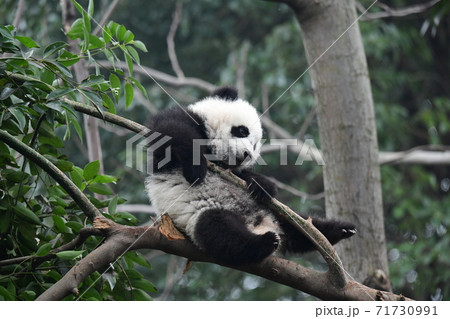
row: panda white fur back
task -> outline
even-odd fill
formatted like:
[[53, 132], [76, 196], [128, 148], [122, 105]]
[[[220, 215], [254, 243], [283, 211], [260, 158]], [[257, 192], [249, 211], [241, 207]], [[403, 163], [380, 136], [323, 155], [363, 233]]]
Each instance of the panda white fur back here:
[[[247, 102], [237, 98], [236, 90], [226, 87], [214, 92], [212, 96], [204, 99], [185, 108], [175, 108], [164, 111], [155, 116], [150, 126], [152, 130], [172, 138], [164, 147], [153, 150], [154, 163], [153, 174], [146, 179], [146, 190], [159, 215], [166, 213], [170, 216], [176, 227], [186, 235], [196, 246], [209, 254], [219, 262], [227, 264], [241, 264], [258, 262], [277, 251], [303, 252], [315, 248], [308, 240], [289, 224], [278, 220], [262, 203], [277, 194], [276, 186], [267, 178], [252, 171], [251, 168], [259, 155], [261, 145], [262, 131], [261, 123], [255, 108]], [[313, 218], [313, 223], [333, 244], [344, 238], [352, 236], [356, 231], [353, 224], [343, 222]], [[228, 168], [248, 183], [250, 189], [245, 191], [207, 170], [206, 157], [220, 166]], [[166, 148], [170, 146], [170, 161], [162, 167], [157, 166], [166, 156]], [[195, 141], [203, 141], [200, 147]]]
[[254, 199], [248, 196], [248, 192], [234, 185], [212, 172], [207, 172], [205, 179], [202, 183], [197, 186], [193, 186], [185, 180], [180, 168], [170, 173], [155, 174], [147, 179], [146, 188], [154, 206], [159, 215], [166, 213], [170, 216], [177, 228], [186, 234], [198, 247], [203, 248], [201, 242], [196, 239], [196, 235], [195, 228], [198, 222], [199, 217], [204, 212], [212, 209], [216, 209], [226, 211], [239, 211], [244, 218], [246, 227], [252, 232], [256, 234], [261, 234], [269, 231], [273, 231], [279, 236], [283, 233], [276, 219], [271, 212], [261, 204], [257, 203]]

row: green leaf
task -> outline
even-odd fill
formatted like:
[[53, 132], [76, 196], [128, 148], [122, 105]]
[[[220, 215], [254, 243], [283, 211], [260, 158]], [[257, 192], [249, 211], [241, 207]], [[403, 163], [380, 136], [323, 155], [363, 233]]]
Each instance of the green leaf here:
[[61, 171], [66, 172], [71, 172], [73, 168], [73, 163], [69, 161], [65, 160], [58, 159], [56, 163], [56, 165]]
[[81, 14], [85, 13], [84, 12], [84, 10], [82, 6], [75, 0], [71, 0], [71, 1], [79, 12]]
[[4, 85], [0, 94], [0, 100], [5, 100], [16, 90], [11, 83], [6, 83], [8, 84]]
[[145, 258], [139, 253], [135, 251], [129, 251], [123, 256], [127, 259], [144, 267], [151, 268], [151, 266]]
[[108, 26], [106, 26], [102, 29], [102, 33], [105, 43], [109, 43], [111, 41], [112, 35], [111, 31]]
[[76, 222], [70, 221], [66, 223], [66, 226], [72, 229], [74, 232], [79, 233], [80, 231], [84, 226], [85, 225], [81, 225], [83, 224]]
[[7, 169], [3, 169], [0, 171], [2, 177], [7, 180], [15, 183], [19, 183], [24, 182], [25, 184], [30, 176], [30, 175], [26, 173], [19, 170]]
[[102, 94], [103, 105], [109, 109], [107, 110], [111, 113], [116, 114], [116, 108], [114, 103], [112, 99], [106, 94]]
[[52, 244], [50, 243], [46, 243], [42, 245], [41, 245], [37, 251], [36, 254], [36, 256], [44, 256], [48, 254], [51, 250], [52, 248]]
[[77, 187], [81, 189], [82, 188], [83, 180], [83, 172], [80, 168], [76, 167], [73, 167], [72, 171], [69, 173], [71, 178], [71, 179]]
[[127, 30], [124, 35], [123, 38], [124, 43], [128, 43], [134, 40], [134, 34], [129, 30]]
[[85, 250], [77, 251], [69, 250], [71, 251], [64, 251], [56, 253], [57, 257], [64, 260], [71, 260], [76, 258], [80, 256], [84, 251]]
[[1, 296], [5, 299], [3, 300], [10, 301], [14, 301], [15, 299], [13, 295], [5, 288], [2, 286], [0, 286], [0, 296]]
[[144, 52], [148, 52], [148, 51], [144, 43], [138, 40], [134, 41], [133, 40], [132, 45], [133, 45], [137, 48]]
[[24, 36], [14, 36], [14, 38], [15, 38], [21, 42], [25, 47], [30, 48], [39, 48], [39, 46], [35, 41], [28, 37]]
[[114, 53], [111, 49], [104, 49], [104, 51], [103, 51], [108, 60], [111, 64], [114, 69], [115, 70], [116, 70], [115, 63], [116, 59], [116, 55]]
[[115, 217], [123, 218], [124, 219], [134, 223], [138, 221], [137, 220], [135, 216], [130, 213], [126, 212], [117, 212], [115, 215]]
[[126, 50], [126, 48], [124, 48], [124, 54], [128, 69], [129, 75], [132, 76], [133, 74], [133, 68], [134, 68], [133, 64], [133, 60], [131, 55]]
[[103, 83], [108, 83], [104, 78], [102, 75], [90, 75], [87, 79], [83, 80], [80, 85], [82, 87], [92, 87], [96, 85], [105, 84]]
[[101, 107], [103, 103], [101, 97], [97, 94], [93, 92], [88, 90], [84, 90], [80, 89], [79, 92], [83, 94], [94, 106], [102, 115], [103, 117], [103, 108]]
[[23, 113], [20, 109], [11, 107], [7, 110], [16, 118], [17, 122], [19, 125], [20, 130], [23, 132], [24, 129], [27, 122], [27, 121]]
[[58, 231], [61, 233], [65, 233], [66, 231], [66, 225], [65, 227], [66, 221], [60, 216], [56, 215], [52, 215], [52, 219], [57, 230]]
[[53, 210], [53, 214], [61, 216], [64, 216], [65, 215], [65, 211], [64, 207], [60, 206], [55, 206]]
[[157, 288], [149, 281], [145, 279], [140, 279], [136, 280], [132, 280], [131, 285], [135, 288], [141, 289], [145, 290], [149, 292], [156, 293], [158, 292]]
[[78, 122], [76, 118], [70, 118], [70, 122], [73, 126], [74, 127], [76, 132], [77, 132], [78, 137], [79, 137], [81, 141], [82, 139], [82, 130], [79, 123]]
[[66, 87], [61, 87], [63, 88], [59, 88], [51, 92], [47, 97], [48, 100], [51, 100], [56, 99], [63, 96], [68, 94], [69, 93], [75, 91], [75, 89], [74, 88]]
[[68, 37], [73, 40], [78, 39], [82, 39], [84, 35], [83, 28], [83, 21], [80, 17], [73, 22], [73, 23], [68, 33], [67, 34]]
[[106, 45], [105, 44], [104, 40], [94, 35], [90, 34], [89, 35], [89, 44], [92, 46], [88, 47], [91, 49], [102, 48]]
[[127, 109], [131, 104], [133, 100], [134, 95], [134, 91], [133, 86], [129, 83], [127, 82], [125, 85], [125, 104]]
[[18, 203], [17, 205], [13, 207], [14, 211], [16, 212], [16, 216], [17, 216], [21, 219], [29, 223], [36, 225], [41, 225], [41, 221], [40, 220], [33, 211], [32, 211], [28, 208], [22, 203]]
[[21, 298], [26, 301], [34, 301], [36, 296], [36, 292], [29, 290], [24, 290], [20, 295]]
[[69, 69], [61, 63], [57, 62], [51, 62], [48, 60], [46, 60], [42, 62], [50, 67], [50, 68], [56, 72], [61, 74], [67, 77], [72, 78], [73, 76]]
[[88, 189], [94, 193], [100, 194], [103, 195], [112, 195], [113, 193], [112, 191], [107, 185], [98, 183], [91, 183], [93, 184], [88, 184]]
[[99, 160], [95, 160], [95, 161], [89, 163], [84, 167], [83, 176], [86, 181], [89, 181], [93, 179], [98, 173], [100, 168], [100, 164]]
[[111, 87], [113, 95], [117, 103], [119, 101], [121, 93], [121, 83], [119, 79], [115, 74], [111, 73], [110, 76], [109, 80], [111, 84]]
[[96, 175], [92, 181], [94, 183], [112, 183], [117, 182], [117, 178], [113, 176], [109, 175]]
[[[11, 216], [10, 212], [0, 210], [0, 234], [2, 233], [6, 233], [11, 223]], [[6, 211], [6, 206], [5, 209]]]
[[137, 79], [133, 77], [129, 77], [129, 80], [131, 80], [131, 83], [139, 89], [146, 99], [148, 99], [148, 95], [146, 90], [143, 86]]
[[47, 46], [44, 50], [44, 55], [43, 57], [45, 58], [51, 55], [68, 46], [68, 44], [64, 42], [60, 41], [56, 42], [55, 42]]
[[90, 18], [92, 18], [94, 13], [94, 4], [93, 0], [89, 0], [88, 9], [88, 14]]
[[125, 34], [127, 30], [126, 29], [123, 25], [119, 25], [117, 29], [116, 30], [116, 36], [118, 41], [124, 41]]
[[127, 47], [126, 45], [126, 48], [134, 61], [139, 65], [140, 63], [140, 58], [138, 53], [132, 46], [128, 45]]
[[137, 301], [151, 301], [153, 300], [147, 293], [140, 289], [133, 289], [134, 300], [135, 299]]
[[108, 207], [108, 211], [110, 215], [113, 215], [116, 211], [118, 199], [118, 195], [115, 195], [110, 201]]
[[51, 71], [47, 69], [42, 69], [39, 75], [40, 76], [40, 80], [48, 84], [52, 85], [53, 82], [55, 78], [55, 74]]
[[63, 53], [59, 55], [59, 56], [57, 59], [58, 62], [67, 67], [69, 67], [74, 64], [78, 62], [80, 60], [80, 56], [77, 55], [70, 52], [66, 50], [63, 50]]

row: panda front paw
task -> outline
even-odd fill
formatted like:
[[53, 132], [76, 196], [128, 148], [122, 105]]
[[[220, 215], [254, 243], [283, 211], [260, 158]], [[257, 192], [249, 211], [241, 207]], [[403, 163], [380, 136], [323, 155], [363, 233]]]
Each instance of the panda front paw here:
[[251, 180], [247, 187], [250, 191], [250, 195], [255, 199], [259, 201], [269, 201], [276, 195], [277, 191], [276, 186], [274, 189], [273, 184], [265, 184], [263, 185], [259, 182], [255, 180]]
[[343, 227], [341, 227], [341, 233], [342, 239], [348, 238], [356, 234], [357, 233], [357, 229], [356, 229], [355, 225], [354, 225], [350, 223], [345, 223], [345, 226]]
[[278, 191], [277, 187], [274, 183], [264, 176], [250, 171], [243, 171], [236, 174], [246, 181], [250, 193], [253, 198], [260, 201], [270, 201], [274, 197], [275, 197]]
[[256, 239], [257, 241], [257, 250], [255, 253], [254, 260], [258, 262], [269, 256], [277, 250], [279, 246], [280, 242], [280, 238], [276, 233], [272, 232], [266, 232], [265, 234], [259, 235], [258, 235]]

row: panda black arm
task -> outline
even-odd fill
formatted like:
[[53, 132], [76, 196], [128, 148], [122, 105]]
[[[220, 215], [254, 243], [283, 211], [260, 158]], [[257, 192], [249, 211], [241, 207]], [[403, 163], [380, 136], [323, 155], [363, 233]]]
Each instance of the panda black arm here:
[[[176, 168], [182, 168], [185, 179], [190, 183], [198, 183], [202, 182], [206, 175], [207, 169], [207, 163], [204, 154], [206, 150], [206, 146], [201, 146], [194, 148], [194, 140], [206, 139], [203, 121], [196, 115], [184, 108], [179, 107], [165, 110], [155, 115], [150, 125], [151, 131], [160, 133], [161, 135], [171, 137], [166, 143], [158, 147], [153, 150], [153, 168], [155, 172]], [[166, 152], [169, 147], [170, 155], [169, 161], [160, 167], [161, 163], [167, 162], [167, 156]], [[155, 144], [160, 139], [154, 139], [151, 144]]]
[[265, 176], [257, 173], [250, 169], [245, 169], [238, 171], [233, 171], [233, 173], [242, 179], [246, 182], [253, 198], [263, 201], [269, 201], [271, 198], [276, 196], [278, 192], [277, 186]]
[[[340, 240], [348, 238], [356, 234], [357, 230], [354, 224], [349, 222], [329, 219], [323, 219], [315, 217], [312, 217], [312, 223], [327, 239], [332, 245], [337, 244]], [[301, 253], [313, 250], [315, 249], [315, 245], [310, 241], [293, 226], [285, 221], [279, 222], [284, 232], [283, 236], [286, 240], [282, 241], [286, 244], [282, 248], [283, 252]], [[308, 219], [310, 216], [300, 215], [304, 219]]]

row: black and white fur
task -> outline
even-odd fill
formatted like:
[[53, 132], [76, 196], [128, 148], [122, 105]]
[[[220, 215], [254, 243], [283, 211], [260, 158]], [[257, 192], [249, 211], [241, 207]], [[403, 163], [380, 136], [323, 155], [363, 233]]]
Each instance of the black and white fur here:
[[[185, 108], [172, 108], [159, 113], [154, 117], [150, 129], [172, 138], [167, 144], [153, 151], [154, 161], [154, 172], [146, 179], [146, 190], [159, 215], [166, 213], [170, 216], [177, 228], [181, 231], [198, 247], [222, 263], [236, 265], [258, 262], [275, 252], [304, 252], [314, 249], [313, 244], [289, 224], [276, 218], [262, 203], [277, 194], [276, 186], [267, 178], [252, 171], [251, 168], [259, 155], [261, 145], [262, 129], [260, 120], [254, 107], [247, 102], [237, 98], [237, 92], [232, 88], [225, 87], [215, 91], [212, 96], [204, 99]], [[357, 231], [352, 223], [312, 218], [313, 223], [328, 239], [332, 244], [351, 236]], [[208, 170], [205, 156], [214, 155], [213, 162], [231, 170], [248, 183], [249, 191], [241, 189]], [[194, 161], [194, 144], [195, 140], [208, 140], [200, 148], [200, 160]], [[167, 146], [170, 146], [170, 162], [159, 169], [157, 164], [165, 158]]]

